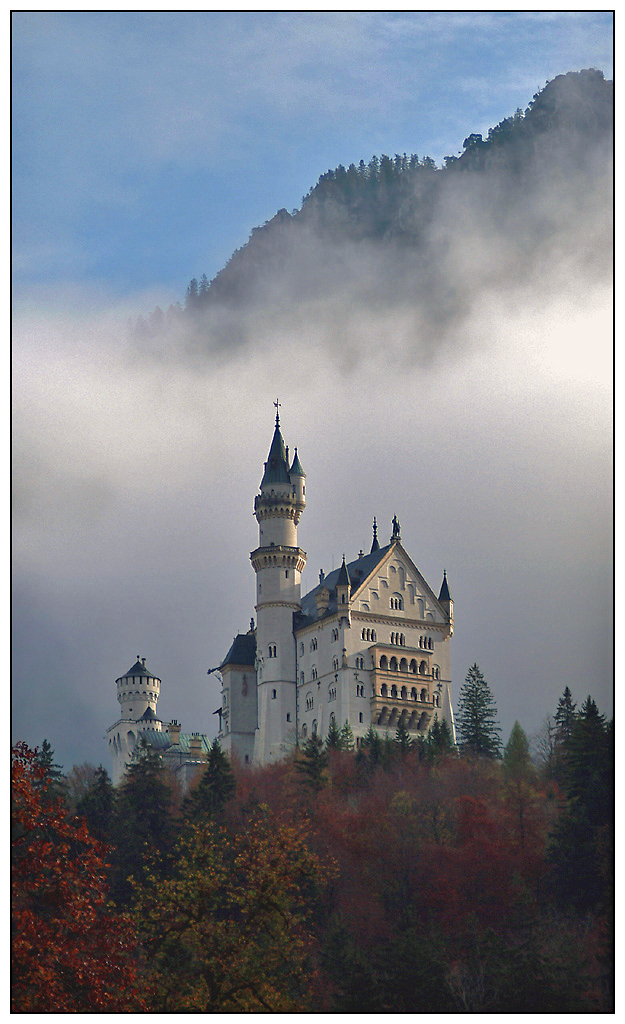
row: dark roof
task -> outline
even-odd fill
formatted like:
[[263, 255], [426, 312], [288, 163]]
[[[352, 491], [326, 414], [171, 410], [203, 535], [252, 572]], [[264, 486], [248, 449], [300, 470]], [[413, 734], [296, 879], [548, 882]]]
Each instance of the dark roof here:
[[261, 484], [261, 489], [265, 484], [276, 483], [290, 483], [290, 481], [285, 446], [278, 423], [276, 423], [273, 437]]
[[135, 664], [124, 675], [118, 678], [129, 678], [143, 675], [153, 678], [159, 678], [153, 673], [138, 659]]
[[[319, 618], [316, 600], [316, 596], [324, 587], [330, 591], [330, 600], [326, 614], [330, 615], [336, 612], [337, 608], [335, 589], [344, 566], [342, 566], [326, 576], [323, 582], [303, 596], [301, 603], [301, 612], [296, 613], [295, 622], [295, 628], [299, 629]], [[386, 546], [354, 560], [346, 565], [346, 571], [351, 582], [351, 590], [356, 591], [383, 559], [392, 546], [390, 543]]]
[[236, 665], [243, 665], [253, 667], [255, 663], [256, 651], [256, 634], [250, 632], [246, 634], [240, 634], [236, 636], [224, 660], [219, 667], [221, 671], [228, 664]]
[[296, 475], [298, 476], [305, 477], [306, 475], [303, 470], [300, 461], [298, 457], [297, 448], [295, 448], [295, 454], [293, 462], [291, 467], [289, 471], [290, 476]]
[[345, 562], [345, 558], [343, 555], [343, 561], [338, 576], [336, 586], [350, 586], [350, 578], [348, 570]]
[[446, 601], [451, 601], [451, 598], [447, 581], [446, 572], [444, 569], [444, 574], [442, 583], [438, 599], [440, 603], [441, 602]]
[[143, 721], [154, 720], [160, 721], [154, 711], [148, 706], [143, 714], [139, 720], [139, 721]]

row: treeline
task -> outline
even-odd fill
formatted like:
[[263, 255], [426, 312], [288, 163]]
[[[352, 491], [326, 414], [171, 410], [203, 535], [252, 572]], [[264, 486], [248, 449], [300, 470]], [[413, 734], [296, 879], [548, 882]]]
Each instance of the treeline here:
[[35, 752], [18, 743], [13, 756], [13, 1012], [126, 1012], [573, 1013], [612, 1011], [613, 795], [613, 731], [590, 697], [577, 709], [567, 687], [542, 736], [537, 759], [517, 722], [505, 746], [500, 744], [491, 693], [476, 665], [461, 690], [458, 749], [441, 723], [419, 744], [400, 727], [393, 737], [370, 730], [356, 751], [349, 726], [333, 729], [324, 744], [314, 736], [282, 762], [260, 769], [231, 764], [216, 741], [186, 796], [153, 749], [140, 747], [122, 785], [114, 791], [104, 769], [72, 769], [64, 779], [48, 744]]
[[[489, 130], [487, 136], [473, 132], [464, 139], [460, 156], [446, 156], [440, 169], [430, 157], [413, 154], [383, 155], [327, 170], [303, 198], [300, 209], [280, 211], [264, 225], [253, 229], [246, 245], [235, 251], [224, 268], [210, 282], [205, 274], [190, 281], [184, 301], [172, 304], [165, 313], [158, 307], [146, 318], [141, 317], [131, 326], [139, 337], [150, 338], [170, 329], [202, 321], [203, 315], [218, 308], [261, 302], [276, 285], [278, 294], [315, 292], [327, 288], [325, 277], [316, 283], [315, 259], [306, 257], [301, 250], [344, 243], [392, 246], [395, 254], [407, 258], [437, 256], [431, 250], [430, 227], [448, 205], [453, 214], [458, 198], [458, 178], [467, 179], [466, 206], [472, 208], [476, 184], [490, 182], [494, 199], [508, 215], [517, 208], [522, 219], [532, 221], [531, 197], [540, 189], [544, 174], [566, 191], [566, 182], [586, 166], [592, 181], [594, 156], [601, 162], [600, 148], [611, 138], [613, 115], [612, 83], [604, 80], [603, 72], [592, 69], [558, 76], [535, 95], [525, 111], [518, 109]], [[536, 224], [537, 236], [546, 229], [544, 224]], [[459, 241], [462, 237], [462, 216], [458, 221]]]

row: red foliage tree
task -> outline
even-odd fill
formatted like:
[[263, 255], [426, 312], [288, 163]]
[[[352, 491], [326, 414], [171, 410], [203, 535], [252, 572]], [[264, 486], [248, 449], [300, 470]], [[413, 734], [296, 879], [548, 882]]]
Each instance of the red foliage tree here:
[[68, 818], [60, 800], [45, 803], [46, 783], [36, 761], [36, 752], [21, 742], [12, 749], [12, 941], [13, 965], [12, 1012], [112, 1012], [145, 1011], [145, 1005], [136, 990], [136, 969], [132, 922], [124, 916], [111, 914], [107, 906], [106, 848], [89, 834], [83, 820]]

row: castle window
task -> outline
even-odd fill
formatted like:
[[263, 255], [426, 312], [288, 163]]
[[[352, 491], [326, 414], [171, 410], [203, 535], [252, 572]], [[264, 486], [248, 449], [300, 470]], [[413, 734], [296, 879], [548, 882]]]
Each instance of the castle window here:
[[292, 714], [288, 713], [286, 715], [286, 721], [289, 722], [291, 721], [291, 715]]
[[396, 610], [403, 610], [403, 600], [401, 596], [395, 593], [390, 600], [390, 605], [391, 609]]
[[363, 721], [363, 712], [359, 713], [359, 722], [362, 723]]
[[427, 663], [424, 661], [422, 661], [419, 666], [419, 673], [422, 674], [426, 674], [427, 672]]
[[381, 695], [382, 697], [386, 697], [388, 693], [387, 683], [383, 683], [381, 687]]
[[433, 666], [432, 671], [432, 675], [434, 679], [439, 679], [439, 670], [438, 666]]
[[390, 693], [391, 698], [397, 698], [397, 687], [398, 686], [394, 685], [391, 688], [391, 695]]
[[276, 699], [277, 697], [277, 693], [276, 689], [273, 689], [272, 692], [272, 699]]
[[317, 736], [317, 720], [313, 720], [312, 724], [312, 728], [311, 731], [313, 736]]
[[302, 655], [303, 656], [305, 651], [304, 644], [302, 641], [300, 644], [300, 655]]
[[305, 680], [304, 672], [300, 672], [300, 677], [299, 682], [300, 680], [300, 685], [303, 685]]
[[362, 697], [364, 697], [364, 685], [362, 684], [357, 684], [356, 691], [357, 689], [357, 696]]
[[421, 701], [426, 703], [427, 699], [427, 691], [424, 687], [421, 691]]
[[415, 675], [417, 672], [417, 664], [415, 659], [411, 659], [409, 667], [410, 672], [414, 673]]
[[388, 663], [386, 655], [382, 655], [380, 659], [380, 669], [386, 671], [388, 667]]
[[357, 657], [356, 660], [356, 667], [359, 669], [364, 669], [364, 658], [362, 657]]
[[306, 697], [306, 710], [312, 710], [314, 705], [314, 701], [312, 693], [308, 693]]
[[362, 640], [366, 640], [367, 638], [366, 634], [366, 630], [364, 627], [362, 630], [361, 638]]
[[339, 637], [339, 630], [335, 628], [335, 629], [332, 630], [332, 642], [338, 641]]
[[418, 699], [416, 687], [412, 687], [411, 692], [411, 699], [415, 701]]
[[375, 642], [377, 638], [377, 635], [375, 630], [371, 630], [371, 640]]
[[407, 660], [403, 657], [400, 662], [400, 671], [404, 672], [408, 672]]
[[277, 647], [275, 644], [271, 644], [270, 643], [268, 651], [269, 649], [268, 657], [271, 658], [275, 658], [277, 655]]
[[404, 685], [401, 689], [401, 691], [400, 695], [402, 700], [406, 700], [407, 698], [407, 689]]
[[317, 649], [317, 640], [315, 637], [311, 640], [310, 645], [310, 651], [313, 651]]
[[313, 666], [312, 671], [312, 679], [315, 680], [317, 679], [317, 670], [315, 666]]
[[338, 671], [339, 665], [339, 663], [338, 658], [334, 658], [333, 661], [333, 671]]
[[285, 570], [285, 578], [289, 578], [289, 569]]
[[302, 738], [306, 738], [307, 736], [307, 725], [303, 723], [301, 730]]
[[330, 686], [328, 692], [328, 699], [329, 701], [336, 700], [336, 687], [332, 686]]
[[390, 661], [390, 670], [392, 671], [396, 671], [398, 670], [398, 666], [397, 659], [393, 656]]

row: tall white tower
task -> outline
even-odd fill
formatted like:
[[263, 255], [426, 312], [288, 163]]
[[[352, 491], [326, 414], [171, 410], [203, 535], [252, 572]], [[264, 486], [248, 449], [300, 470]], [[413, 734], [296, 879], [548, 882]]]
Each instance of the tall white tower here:
[[117, 698], [121, 708], [121, 716], [106, 732], [109, 750], [113, 759], [113, 784], [117, 785], [123, 777], [126, 766], [143, 732], [162, 732], [162, 723], [157, 714], [157, 704], [160, 694], [161, 680], [146, 667], [146, 659], [137, 657], [136, 663], [122, 676], [116, 680]]
[[297, 526], [305, 505], [305, 476], [297, 455], [297, 448], [291, 467], [280, 429], [278, 406], [276, 401], [276, 420], [274, 434], [254, 508], [259, 527], [259, 545], [250, 555], [257, 579], [257, 603], [256, 662], [258, 706], [258, 726], [255, 739], [254, 760], [261, 764], [280, 759], [296, 735], [296, 654], [293, 621], [294, 613], [300, 609], [301, 574], [306, 562], [306, 554], [297, 544]]

